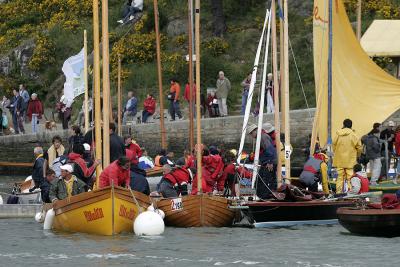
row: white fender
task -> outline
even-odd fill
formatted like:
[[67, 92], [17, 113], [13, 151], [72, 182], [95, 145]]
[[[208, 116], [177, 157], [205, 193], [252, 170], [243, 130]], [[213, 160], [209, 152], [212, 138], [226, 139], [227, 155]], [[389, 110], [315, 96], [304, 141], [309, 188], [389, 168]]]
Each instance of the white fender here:
[[2, 196], [0, 194], [0, 205], [4, 204], [4, 202]]
[[133, 228], [136, 235], [139, 236], [155, 236], [163, 234], [165, 227], [164, 222], [160, 215], [154, 212], [150, 211], [145, 211], [138, 215], [134, 222]]
[[48, 210], [45, 217], [43, 229], [46, 230], [50, 230], [52, 227], [55, 215], [55, 213], [53, 209], [49, 209], [51, 210]]
[[43, 223], [45, 218], [45, 212], [43, 211], [41, 212], [39, 212], [35, 214], [35, 221], [39, 223]]
[[157, 209], [153, 211], [160, 216], [161, 216], [162, 219], [166, 218], [165, 217], [165, 212], [164, 214], [163, 210], [159, 209]]

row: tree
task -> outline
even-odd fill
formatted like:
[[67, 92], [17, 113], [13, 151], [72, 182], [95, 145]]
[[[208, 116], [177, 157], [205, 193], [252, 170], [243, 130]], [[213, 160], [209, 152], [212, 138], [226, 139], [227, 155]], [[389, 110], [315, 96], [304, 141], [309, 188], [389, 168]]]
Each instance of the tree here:
[[223, 9], [223, 0], [211, 0], [211, 5], [213, 17], [213, 34], [218, 37], [223, 37], [223, 34], [226, 32], [227, 28], [224, 14]]

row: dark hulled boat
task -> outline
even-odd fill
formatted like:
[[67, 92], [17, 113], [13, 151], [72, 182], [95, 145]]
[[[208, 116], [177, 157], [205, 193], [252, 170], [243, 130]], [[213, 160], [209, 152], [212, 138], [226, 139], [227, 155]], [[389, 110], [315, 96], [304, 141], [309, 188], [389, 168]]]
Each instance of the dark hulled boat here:
[[365, 209], [345, 208], [341, 208], [337, 211], [340, 224], [345, 228], [352, 233], [360, 235], [370, 236], [387, 237], [395, 237], [400, 236], [400, 209]]

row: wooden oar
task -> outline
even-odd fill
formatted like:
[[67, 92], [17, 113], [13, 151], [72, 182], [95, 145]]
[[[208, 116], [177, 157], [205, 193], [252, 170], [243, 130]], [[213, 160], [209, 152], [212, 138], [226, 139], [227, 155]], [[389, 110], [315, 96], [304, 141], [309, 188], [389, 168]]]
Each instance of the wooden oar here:
[[129, 190], [137, 207], [139, 212], [139, 214], [143, 212], [143, 208], [139, 205], [139, 203], [134, 195], [134, 194], [131, 188], [129, 188]]

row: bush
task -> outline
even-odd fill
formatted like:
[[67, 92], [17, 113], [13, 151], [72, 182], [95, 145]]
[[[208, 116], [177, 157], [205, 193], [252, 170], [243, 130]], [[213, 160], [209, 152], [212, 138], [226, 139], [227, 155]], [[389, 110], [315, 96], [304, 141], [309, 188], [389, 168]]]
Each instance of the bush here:
[[218, 37], [213, 37], [211, 38], [206, 40], [202, 42], [202, 47], [205, 51], [209, 53], [215, 57], [219, 56], [226, 53], [227, 49], [229, 48], [229, 44], [223, 39]]

